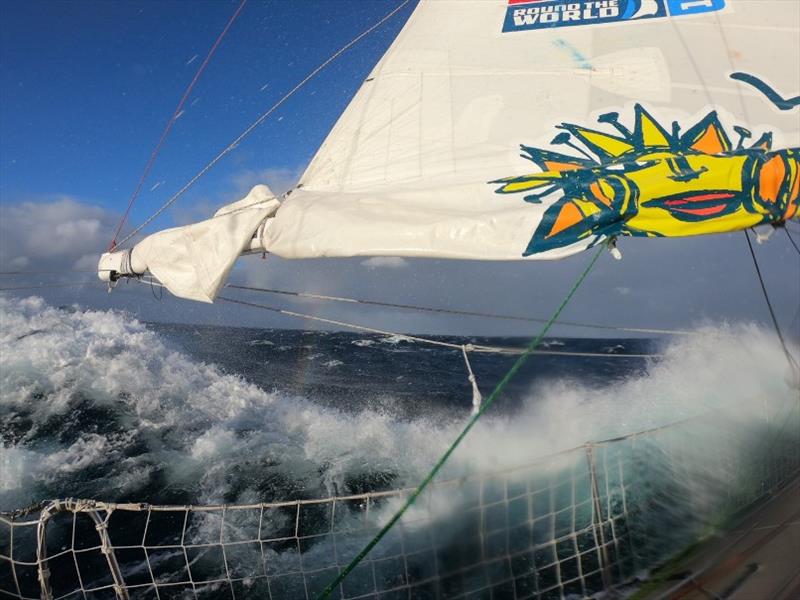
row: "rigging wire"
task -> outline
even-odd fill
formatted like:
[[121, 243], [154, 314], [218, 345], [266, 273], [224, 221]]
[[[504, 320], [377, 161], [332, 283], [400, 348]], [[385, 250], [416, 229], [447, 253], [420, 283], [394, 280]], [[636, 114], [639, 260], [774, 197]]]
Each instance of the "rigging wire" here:
[[109, 251], [113, 251], [117, 244], [117, 239], [127, 219], [131, 209], [141, 190], [145, 181], [148, 176], [163, 145], [174, 124], [179, 117], [185, 103], [223, 39], [244, 8], [247, 0], [242, 0], [239, 5], [210, 49], [181, 98], [175, 110], [170, 118], [147, 163], [133, 193], [130, 198], [126, 209], [117, 227], [109, 246]]
[[[668, 19], [684, 51], [687, 62], [691, 65], [699, 81], [708, 104], [712, 106], [715, 104], [710, 92], [710, 87], [706, 81], [695, 57], [695, 52], [693, 52], [682, 31], [677, 19]], [[718, 27], [721, 26], [718, 20]]]
[[[161, 285], [156, 285], [155, 279], [151, 277], [150, 282], [150, 289], [154, 299], [160, 302], [163, 300], [163, 292], [165, 286]], [[155, 290], [157, 287], [159, 291], [157, 296]]]
[[[800, 376], [800, 369], [790, 352], [784, 338], [766, 288], [750, 237], [747, 230], [743, 230], [764, 298], [766, 302], [774, 327], [784, 353], [790, 366], [796, 376]], [[727, 51], [726, 55], [732, 72], [737, 71], [733, 61], [736, 53], [732, 51], [718, 13], [714, 12], [717, 27]], [[736, 87], [741, 108], [746, 121], [750, 122], [747, 106], [741, 88]], [[692, 55], [688, 51], [688, 46], [687, 51], [698, 75], [705, 86], [706, 85]], [[784, 227], [791, 243], [800, 255], [800, 250], [793, 240], [788, 228]], [[707, 94], [710, 101], [711, 96]]]
[[[364, 332], [395, 337], [414, 342], [424, 343], [441, 347], [462, 351], [466, 345], [438, 340], [360, 325], [343, 321], [302, 313], [218, 295], [217, 300], [261, 309], [291, 317], [305, 319]], [[654, 354], [622, 354], [591, 352], [540, 350], [532, 350], [531, 353], [556, 356], [561, 355], [602, 358], [658, 358], [662, 355]], [[492, 346], [477, 344], [468, 344], [465, 349], [470, 352], [513, 355], [524, 354], [527, 350], [513, 347]]]
[[323, 600], [329, 597], [333, 591], [378, 543], [401, 518], [435, 477], [443, 466], [477, 422], [480, 417], [486, 412], [542, 341], [549, 330], [570, 301], [578, 289], [594, 267], [605, 248], [601, 246], [538, 335], [534, 337], [520, 356], [476, 412], [470, 418], [462, 430], [418, 486], [409, 496], [404, 503], [373, 538], [331, 582], [322, 591], [316, 600]]
[[[411, 341], [421, 342], [456, 349], [462, 349], [463, 345], [386, 330], [361, 325], [293, 311], [223, 296], [217, 296], [217, 300], [266, 310], [287, 316], [320, 322], [331, 325], [335, 325], [358, 331], [401, 338]], [[622, 354], [591, 352], [563, 351], [551, 351], [539, 350], [535, 353], [547, 355], [563, 355], [593, 357], [660, 358], [660, 354], [649, 353], [645, 354]], [[520, 354], [522, 349], [506, 346], [508, 347], [467, 344], [467, 350], [477, 352], [511, 354]], [[142, 277], [135, 280], [136, 282], [161, 288], [163, 290], [165, 286], [153, 278]], [[541, 321], [546, 323], [548, 320], [530, 319], [537, 322]], [[690, 335], [700, 335], [693, 332], [684, 332]], [[496, 315], [485, 315], [478, 313], [478, 315], [491, 317]], [[563, 324], [569, 322], [559, 321], [556, 324]], [[592, 324], [584, 324], [585, 327], [592, 327]], [[580, 326], [576, 322], [571, 325]], [[604, 328], [607, 326], [598, 326]]]
[[[478, 317], [541, 323], [546, 323], [547, 319], [471, 311], [452, 309], [427, 307], [416, 305], [385, 302], [302, 292], [298, 292], [232, 284], [226, 284], [226, 288], [283, 295], [320, 300], [362, 304], [417, 311]], [[697, 332], [648, 328], [643, 328], [593, 324], [570, 321], [558, 321], [557, 325], [596, 329], [656, 334], [681, 335], [699, 335]]]
[[800, 370], [795, 360], [789, 351], [774, 310], [767, 291], [766, 287], [750, 237], [748, 231], [744, 230], [745, 235], [750, 253], [760, 285], [766, 303], [777, 335], [780, 341], [784, 353], [791, 367], [796, 371]]
[[[776, 332], [787, 360], [797, 374], [800, 370], [798, 365], [789, 351], [770, 300], [750, 238], [747, 230], [743, 230], [764, 297]], [[671, 20], [674, 29], [679, 38], [688, 59], [702, 85], [709, 104], [714, 104], [710, 89], [696, 60], [680, 30], [679, 26], [675, 21]], [[735, 53], [731, 51], [719, 14], [715, 12], [716, 25], [727, 51], [728, 61], [732, 71], [736, 71], [733, 58]], [[737, 87], [738, 96], [743, 115], [748, 122], [750, 121], [746, 103], [741, 89]], [[798, 248], [787, 229], [787, 233], [793, 246], [800, 253]]]
[[408, 4], [410, 0], [403, 0], [398, 6], [338, 50], [317, 67], [283, 96], [249, 126], [231, 143], [218, 154], [204, 167], [147, 219], [118, 243], [122, 246], [160, 215], [177, 200], [226, 155], [236, 148], [250, 133], [260, 125], [276, 110], [286, 101], [337, 58], [392, 17]]
[[800, 248], [794, 240], [788, 228], [784, 227], [783, 228], [791, 244], [800, 256]]

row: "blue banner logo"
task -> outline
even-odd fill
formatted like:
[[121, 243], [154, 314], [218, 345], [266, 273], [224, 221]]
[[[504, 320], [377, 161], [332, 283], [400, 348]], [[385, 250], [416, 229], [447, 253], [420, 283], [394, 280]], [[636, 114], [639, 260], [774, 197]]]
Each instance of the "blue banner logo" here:
[[510, 0], [503, 27], [503, 32], [509, 32], [625, 21], [685, 15], [721, 10], [725, 5], [725, 0], [583, 0], [579, 1], [557, 0]]

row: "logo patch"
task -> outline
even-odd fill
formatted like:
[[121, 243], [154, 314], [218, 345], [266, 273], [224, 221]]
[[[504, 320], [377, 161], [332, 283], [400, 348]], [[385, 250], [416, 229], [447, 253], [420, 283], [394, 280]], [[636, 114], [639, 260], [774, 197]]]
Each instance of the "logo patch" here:
[[725, 0], [583, 0], [579, 1], [557, 0], [508, 0], [508, 6], [502, 32], [511, 32], [528, 30], [615, 22], [686, 15], [721, 10], [725, 5]]
[[618, 236], [673, 237], [733, 231], [767, 223], [779, 223], [800, 216], [800, 148], [772, 149], [772, 132], [764, 132], [752, 142], [753, 133], [741, 126], [732, 128], [739, 141], [733, 141], [714, 110], [682, 131], [681, 123], [663, 124], [638, 103], [635, 107], [632, 129], [622, 123], [616, 111], [598, 116], [602, 130], [564, 122], [550, 144], [567, 148], [567, 154], [548, 148], [522, 146], [523, 155], [537, 166], [536, 172], [491, 181], [499, 194], [512, 195], [532, 204], [549, 203], [522, 256], [527, 256], [567, 246], [588, 239], [592, 245], [601, 239]]

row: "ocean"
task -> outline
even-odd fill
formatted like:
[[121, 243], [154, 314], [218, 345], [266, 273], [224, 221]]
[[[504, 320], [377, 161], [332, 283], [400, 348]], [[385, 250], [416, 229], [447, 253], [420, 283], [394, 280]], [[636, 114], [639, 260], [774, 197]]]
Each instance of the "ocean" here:
[[[452, 439], [471, 413], [472, 392], [461, 351], [388, 336], [343, 332], [257, 329], [212, 326], [142, 323], [122, 313], [84, 311], [50, 307], [37, 300], [4, 301], [2, 318], [4, 345], [1, 433], [5, 467], [0, 509], [11, 510], [46, 498], [77, 497], [160, 503], [274, 501], [410, 486]], [[531, 358], [487, 416], [487, 422], [510, 423], [551, 389], [565, 386], [578, 390], [608, 390], [627, 379], [645, 376], [648, 360], [620, 355], [656, 353], [659, 344], [647, 339], [547, 339], [543, 349], [614, 354], [609, 359], [542, 355]], [[472, 354], [470, 361], [483, 395], [487, 395], [516, 360], [516, 355]], [[524, 348], [526, 338], [434, 338], [444, 342]]]
[[[41, 298], [0, 299], [0, 452], [0, 511], [10, 511], [53, 498], [85, 498], [105, 501], [177, 505], [228, 505], [317, 499], [414, 487], [454, 439], [471, 414], [472, 390], [460, 350], [426, 345], [399, 337], [356, 333], [145, 323], [126, 313], [48, 306]], [[746, 453], [745, 443], [777, 427], [776, 413], [796, 394], [787, 382], [785, 360], [770, 335], [752, 326], [720, 326], [671, 339], [547, 338], [542, 347], [553, 351], [595, 353], [599, 357], [534, 355], [445, 465], [441, 479], [468, 478], [477, 473], [500, 472], [590, 443], [714, 414], [714, 426], [690, 443], [722, 448], [721, 435], [752, 428], [732, 446]], [[675, 506], [665, 489], [685, 495], [687, 486], [700, 492], [688, 495], [718, 510], [717, 496], [729, 498], [740, 466], [730, 453], [712, 472], [683, 462], [680, 489], [664, 488], [645, 499], [650, 511], [657, 497], [661, 509], [685, 520], [688, 508]], [[498, 354], [471, 354], [470, 359], [480, 389], [486, 397], [517, 357]], [[452, 343], [523, 347], [527, 338], [437, 338]], [[662, 516], [648, 521], [648, 538], [671, 538], [673, 532], [658, 527], [676, 527]], [[647, 490], [664, 477], [656, 457], [649, 464]], [[577, 594], [590, 590], [582, 574]], [[624, 460], [644, 457], [642, 446]], [[653, 358], [629, 357], [625, 354], [653, 354]], [[572, 484], [572, 504], [581, 484]]]

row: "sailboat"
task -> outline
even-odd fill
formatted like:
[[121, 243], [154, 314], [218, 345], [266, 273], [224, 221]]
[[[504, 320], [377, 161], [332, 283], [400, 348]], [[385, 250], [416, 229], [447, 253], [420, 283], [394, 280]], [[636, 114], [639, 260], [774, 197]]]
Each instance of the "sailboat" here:
[[265, 185], [256, 185], [245, 198], [224, 207], [205, 221], [148, 235], [129, 249], [114, 248], [100, 257], [98, 276], [113, 285], [118, 279], [151, 274], [177, 297], [213, 303], [239, 255], [256, 252], [290, 258], [374, 256], [447, 258], [492, 261], [562, 259], [603, 243], [619, 258], [616, 241], [623, 236], [666, 237], [722, 233], [759, 227], [778, 227], [800, 215], [800, 128], [797, 97], [786, 97], [800, 86], [793, 63], [800, 52], [800, 40], [790, 24], [799, 22], [797, 2], [718, 0], [622, 0], [566, 2], [553, 0], [423, 0], [355, 95], [294, 188], [279, 198]]
[[[100, 256], [97, 275], [111, 286], [121, 280], [150, 274], [178, 298], [214, 303], [240, 255], [259, 252], [288, 259], [367, 256], [422, 257], [492, 261], [562, 260], [594, 247], [622, 256], [617, 245], [626, 237], [680, 237], [779, 227], [800, 215], [800, 97], [791, 96], [799, 88], [800, 3], [771, 0], [421, 0], [391, 47], [370, 73], [294, 188], [279, 197], [264, 184], [200, 222], [151, 234], [127, 249], [123, 243]], [[676, 482], [646, 481], [641, 498], [635, 496], [625, 453], [648, 459], [647, 470], [691, 477], [684, 459], [699, 451], [691, 443], [717, 428], [716, 420], [689, 422], [685, 430], [661, 428], [578, 447], [543, 463], [481, 479], [444, 482], [437, 492], [451, 501], [458, 485], [466, 522], [449, 531], [451, 557], [441, 555], [440, 513], [420, 511], [415, 527], [404, 528], [358, 571], [350, 560], [365, 536], [385, 525], [386, 510], [407, 501], [410, 490], [267, 504], [203, 506], [162, 506], [59, 500], [46, 504], [35, 520], [4, 519], [3, 526], [36, 529], [36, 563], [1, 557], [14, 567], [35, 569], [44, 597], [51, 597], [49, 570], [61, 575], [73, 566], [47, 563], [47, 521], [60, 513], [72, 516], [72, 546], [53, 557], [71, 559], [91, 549], [108, 573], [66, 591], [105, 590], [119, 598], [170, 588], [198, 597], [217, 597], [228, 584], [231, 597], [323, 598], [334, 592], [343, 598], [438, 597], [583, 598], [632, 579], [679, 546], [653, 549], [647, 531], [633, 531], [638, 511], [652, 510], [651, 498], [668, 498]], [[754, 489], [737, 490], [729, 505], [738, 509], [797, 475], [798, 460], [784, 460], [796, 434], [789, 425], [776, 442], [742, 458], [736, 469], [756, 473]], [[101, 545], [75, 548], [75, 523], [89, 514]], [[721, 463], [735, 456], [738, 440], [726, 439], [708, 451]], [[690, 520], [682, 511], [664, 516], [664, 530], [679, 529]], [[135, 522], [144, 523], [144, 534], [129, 542]], [[160, 570], [177, 556], [177, 576]], [[763, 477], [763, 460], [777, 458]]]

